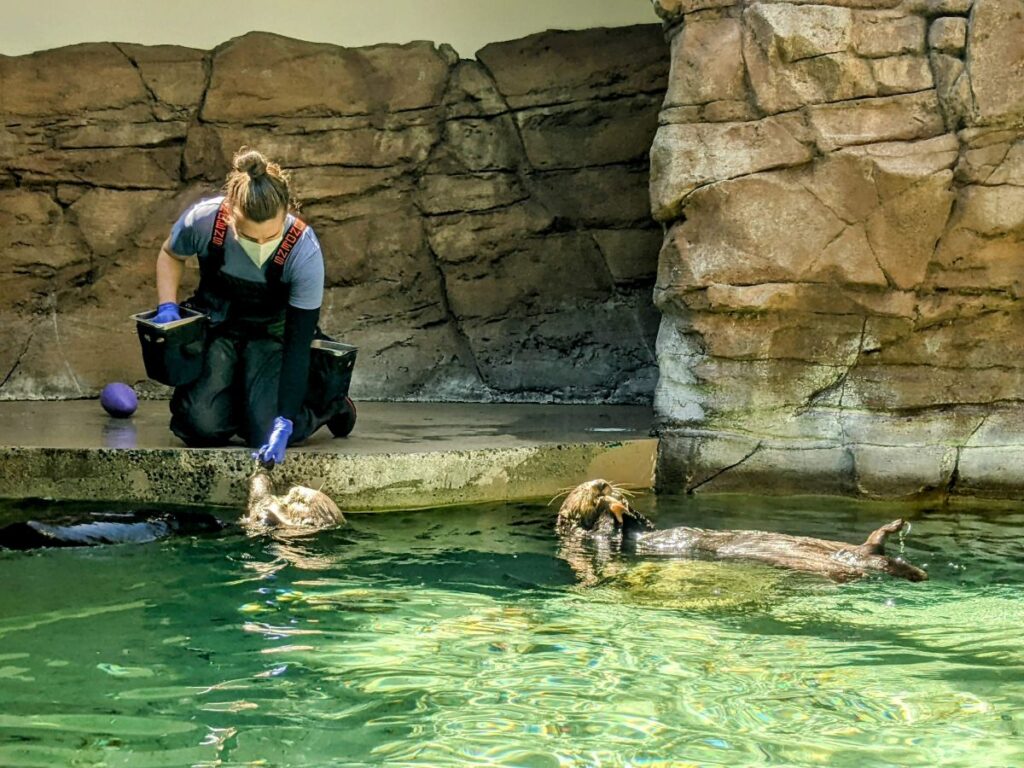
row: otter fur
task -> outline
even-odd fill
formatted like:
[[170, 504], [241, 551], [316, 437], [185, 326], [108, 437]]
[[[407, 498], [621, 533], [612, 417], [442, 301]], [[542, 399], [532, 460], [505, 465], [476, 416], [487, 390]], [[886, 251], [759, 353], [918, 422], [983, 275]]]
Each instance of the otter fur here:
[[264, 469], [259, 469], [251, 476], [247, 511], [241, 522], [248, 527], [271, 528], [318, 529], [344, 524], [344, 516], [333, 500], [323, 492], [302, 486], [292, 486], [284, 496], [274, 495], [274, 488], [269, 475]]
[[604, 480], [598, 479], [579, 485], [568, 494], [559, 511], [555, 530], [564, 537], [612, 541], [620, 551], [649, 556], [680, 556], [709, 559], [744, 560], [819, 574], [835, 581], [847, 581], [865, 576], [872, 572], [880, 572], [915, 582], [928, 579], [927, 573], [902, 559], [886, 556], [884, 548], [887, 537], [901, 530], [905, 523], [901, 518], [878, 528], [860, 545], [815, 538], [752, 530], [710, 530], [684, 526], [657, 531], [653, 523], [633, 508], [623, 490]]

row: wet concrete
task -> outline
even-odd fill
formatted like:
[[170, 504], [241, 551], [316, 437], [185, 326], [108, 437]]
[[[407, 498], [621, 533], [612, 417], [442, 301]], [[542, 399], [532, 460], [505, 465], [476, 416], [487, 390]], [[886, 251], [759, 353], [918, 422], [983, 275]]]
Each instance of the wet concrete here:
[[[324, 428], [303, 445], [290, 449], [286, 463], [274, 471], [276, 482], [322, 486], [346, 510], [387, 510], [549, 497], [561, 489], [598, 475], [644, 488], [652, 487], [657, 440], [649, 436], [652, 412], [645, 407], [423, 403], [360, 403], [357, 426], [351, 436], [337, 440]], [[95, 400], [84, 401], [0, 403], [0, 496], [240, 506], [244, 502], [247, 477], [253, 466], [249, 450], [242, 445], [213, 449], [188, 449], [169, 432], [167, 402], [145, 401], [131, 419], [108, 418]]]

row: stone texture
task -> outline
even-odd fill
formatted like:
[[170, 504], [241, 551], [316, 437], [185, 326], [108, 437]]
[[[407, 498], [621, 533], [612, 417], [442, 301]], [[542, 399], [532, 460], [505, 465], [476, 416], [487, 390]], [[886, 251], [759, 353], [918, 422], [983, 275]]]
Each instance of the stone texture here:
[[905, 317], [914, 311], [916, 297], [912, 292], [879, 291], [870, 286], [858, 286], [834, 282], [830, 283], [769, 283], [747, 286], [712, 285], [707, 290], [708, 307], [713, 310], [724, 311], [736, 310], [741, 311], [807, 311], [822, 314], [832, 313], [846, 315], [892, 317]]
[[948, 15], [968, 15], [975, 0], [905, 0], [899, 4], [909, 12], [922, 14], [928, 17]]
[[931, 48], [940, 52], [955, 55], [959, 54], [965, 49], [968, 25], [966, 19], [959, 17], [943, 17], [934, 20], [929, 28], [928, 35], [928, 43]]
[[[316, 44], [267, 33], [251, 33], [217, 50], [212, 57], [212, 73], [202, 112], [203, 119], [210, 122], [276, 123], [281, 117], [334, 117], [398, 112], [425, 108], [440, 102], [450, 66], [443, 56], [431, 43], [417, 42], [401, 46], [385, 45], [359, 49], [347, 49], [327, 44]], [[417, 72], [416, 78], [407, 77], [408, 72]]]
[[852, 17], [850, 10], [824, 5], [805, 7], [786, 4], [758, 4], [748, 6], [743, 16], [743, 50], [748, 74], [759, 108], [767, 114], [790, 111], [812, 103], [828, 102], [876, 95], [876, 87], [867, 61], [849, 52]]
[[136, 191], [125, 191], [94, 188], [85, 192], [69, 209], [85, 243], [94, 256], [113, 256], [123, 249], [126, 242], [131, 242], [132, 235], [141, 230], [159, 204], [173, 197], [173, 193], [169, 193], [152, 190]]
[[162, 121], [188, 118], [194, 115], [201, 101], [207, 82], [206, 66], [207, 54], [201, 50], [168, 45], [150, 46], [119, 44], [118, 47], [137, 69], [144, 86], [149, 93], [154, 117]]
[[662, 126], [657, 132], [651, 151], [651, 197], [654, 216], [661, 221], [676, 218], [685, 200], [695, 190], [711, 182], [742, 176], [773, 168], [798, 165], [811, 161], [812, 149], [799, 140], [801, 125], [790, 117], [772, 118], [760, 121], [740, 123], [688, 124]]
[[[661, 253], [657, 291], [673, 293], [714, 284], [741, 284], [799, 281], [828, 245], [844, 231], [846, 225], [811, 192], [788, 173], [762, 174], [709, 186], [693, 194], [686, 207], [686, 221], [672, 225]], [[792, 233], [798, 229], [805, 235], [795, 240]]]
[[[0, 319], [7, 330], [0, 351], [0, 398], [89, 397], [112, 378], [135, 384], [144, 395], [166, 395], [166, 390], [146, 381], [130, 315], [154, 301], [153, 258], [178, 214], [198, 198], [215, 193], [238, 146], [254, 145], [287, 168], [325, 251], [327, 284], [320, 322], [327, 332], [361, 348], [352, 393], [359, 398], [644, 402], [652, 397], [657, 371], [653, 350], [658, 320], [650, 299], [660, 238], [648, 201], [648, 154], [667, 80], [668, 52], [660, 28], [652, 26], [546, 34], [488, 46], [477, 60], [460, 61], [450, 48], [423, 42], [348, 49], [257, 32], [228, 42], [211, 52], [177, 47], [95, 44], [0, 60], [0, 226], [19, 235], [0, 244], [5, 269], [0, 274]], [[198, 275], [190, 265], [182, 298], [194, 287]]]
[[328, 166], [355, 168], [399, 168], [411, 172], [413, 168], [427, 162], [432, 148], [439, 140], [441, 129], [440, 122], [410, 123], [402, 122], [376, 128], [369, 119], [357, 119], [320, 130], [310, 130], [302, 121], [287, 121], [275, 126], [246, 127], [238, 124], [206, 124], [197, 130], [190, 131], [184, 151], [188, 177], [219, 181], [233, 154], [243, 144], [256, 146], [285, 167], [292, 169], [321, 168]]
[[950, 188], [953, 173], [946, 171], [931, 175], [888, 200], [868, 217], [866, 227], [869, 244], [889, 282], [896, 288], [907, 290], [919, 285], [923, 280], [936, 244], [944, 230], [953, 200], [953, 194]]
[[852, 459], [848, 452], [840, 448], [805, 442], [788, 444], [778, 441], [768, 442], [740, 434], [716, 437], [673, 430], [662, 434], [659, 452], [657, 487], [658, 492], [720, 492], [774, 494], [804, 493], [810, 481], [820, 494], [848, 495], [856, 491]]
[[650, 229], [644, 230], [630, 228], [628, 229], [593, 229], [592, 234], [616, 284], [653, 283], [657, 270], [657, 256], [662, 240], [661, 229]]
[[[19, 320], [34, 310], [47, 311], [59, 290], [68, 290], [63, 282], [78, 280], [89, 270], [88, 254], [80, 231], [72, 225], [61, 206], [45, 193], [22, 189], [0, 190], [0, 223], [4, 231], [13, 234], [0, 245], [0, 254], [6, 267], [2, 275], [4, 294]], [[13, 340], [19, 338], [26, 344], [24, 334], [15, 334], [11, 340], [13, 348], [20, 346]]]
[[762, 48], [773, 47], [782, 63], [787, 64], [806, 59], [844, 52], [850, 48], [853, 16], [848, 9], [825, 5], [817, 5], [801, 8], [786, 4], [753, 4], [746, 15], [745, 22]]
[[646, 96], [626, 97], [609, 102], [593, 102], [523, 109], [516, 112], [515, 118], [528, 161], [533, 168], [550, 169], [643, 161], [648, 154], [657, 126], [657, 108], [661, 98]]
[[938, 101], [933, 91], [917, 94], [912, 94], [873, 99], [864, 99], [843, 103], [810, 107], [808, 111], [811, 126], [818, 134], [818, 144], [822, 151], [829, 152], [844, 146], [898, 140], [908, 141], [936, 136], [944, 132], [944, 124], [939, 111]]
[[638, 228], [648, 226], [651, 218], [649, 200], [643, 185], [648, 175], [644, 169], [633, 169], [623, 166], [615, 166], [535, 173], [529, 182], [534, 196], [557, 221], [568, 223], [575, 227], [617, 226]]
[[1012, 122], [1024, 113], [1024, 10], [1018, 0], [985, 0], [976, 4], [973, 10], [968, 34], [967, 61], [974, 104], [973, 118], [977, 123], [988, 125], [1003, 121]]
[[704, 106], [700, 114], [704, 122], [748, 122], [757, 118], [757, 110], [747, 101], [715, 101]]
[[817, 313], [796, 311], [779, 313], [761, 312], [746, 314], [730, 314], [707, 312], [694, 315], [692, 328], [705, 339], [705, 351], [710, 356], [735, 360], [788, 360], [827, 365], [851, 365], [858, 354], [863, 326], [862, 319], [854, 315], [840, 315], [824, 316]]
[[851, 40], [852, 49], [861, 56], [872, 58], [890, 57], [905, 54], [922, 53], [925, 47], [926, 22], [924, 18], [914, 15], [905, 15], [894, 11], [882, 12], [863, 11], [855, 13], [852, 25]]
[[948, 130], [959, 129], [971, 111], [971, 98], [969, 77], [963, 61], [953, 56], [934, 52], [930, 57], [930, 62], [933, 72], [941, 111]]
[[[661, 372], [654, 399], [661, 437], [658, 489], [673, 492], [831, 492], [876, 497], [941, 498], [959, 493], [1021, 496], [1024, 474], [1008, 458], [1024, 445], [1018, 410], [1024, 395], [1024, 328], [1019, 303], [1024, 293], [1024, 77], [1024, 8], [1011, 0], [912, 0], [901, 2], [750, 2], [717, 12], [661, 3], [673, 41], [671, 81], [679, 93], [700, 94], [701, 86], [734, 82], [731, 42], [718, 53], [702, 42], [700, 32], [713, 21], [740, 25], [747, 96], [703, 104], [697, 96], [667, 99], [652, 150], [651, 209], [666, 227], [654, 293], [663, 315], [656, 348]], [[718, 104], [749, 105], [754, 120], [719, 122]], [[787, 141], [763, 128], [782, 124]]]
[[927, 57], [914, 55], [900, 55], [871, 60], [872, 73], [877, 83], [879, 95], [887, 95], [918, 92], [931, 88], [934, 84], [932, 70]]
[[88, 43], [16, 57], [3, 57], [0, 61], [0, 113], [6, 118], [66, 118], [80, 115], [111, 116], [126, 121], [144, 121], [151, 118], [148, 104], [150, 99], [141, 76], [129, 59], [116, 45], [108, 43]]
[[663, 96], [668, 69], [662, 34], [656, 25], [640, 25], [631, 27], [584, 30], [568, 36], [559, 32], [544, 32], [513, 41], [489, 44], [477, 52], [477, 59], [492, 77], [498, 89], [512, 109], [614, 98], [642, 93]]
[[1008, 291], [1014, 296], [1022, 295], [1024, 291], [1020, 270], [1024, 263], [1024, 247], [1019, 238], [1022, 224], [1019, 207], [1022, 198], [1021, 187], [982, 186], [967, 186], [960, 191], [950, 225], [940, 241], [930, 270], [928, 285], [941, 290], [975, 291], [979, 290]]
[[683, 105], [700, 104], [724, 100], [743, 100], [746, 96], [740, 19], [731, 18], [712, 18], [705, 20], [698, 17], [686, 24], [680, 32], [672, 38], [672, 56], [673, 66], [663, 106], [667, 108]]
[[956, 169], [958, 181], [976, 184], [1004, 184], [1024, 186], [1024, 131], [1018, 128], [1009, 130], [993, 129], [971, 129], [963, 131], [960, 135], [964, 143], [964, 150]]
[[668, 23], [674, 23], [682, 19], [684, 15], [700, 10], [725, 7], [735, 4], [736, 0], [653, 0], [655, 12]]

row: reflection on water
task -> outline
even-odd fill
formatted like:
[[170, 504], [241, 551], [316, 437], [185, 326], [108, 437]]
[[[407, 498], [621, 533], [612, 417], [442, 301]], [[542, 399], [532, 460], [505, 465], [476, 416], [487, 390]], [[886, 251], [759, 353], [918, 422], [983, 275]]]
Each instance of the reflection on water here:
[[909, 514], [915, 521], [906, 556], [927, 565], [933, 580], [919, 585], [879, 578], [845, 585], [759, 566], [613, 559], [592, 586], [583, 586], [552, 535], [550, 508], [507, 506], [355, 517], [349, 529], [290, 541], [222, 536], [83, 550], [0, 555], [0, 687], [0, 765], [164, 766], [489, 765], [841, 765], [1024, 765], [1024, 595], [1024, 514], [1009, 510], [926, 511], [823, 500], [663, 500], [657, 502], [659, 523], [753, 527], [860, 541], [878, 522]]
[[104, 447], [119, 449], [135, 449], [137, 444], [137, 429], [132, 420], [110, 417], [102, 428], [102, 439]]

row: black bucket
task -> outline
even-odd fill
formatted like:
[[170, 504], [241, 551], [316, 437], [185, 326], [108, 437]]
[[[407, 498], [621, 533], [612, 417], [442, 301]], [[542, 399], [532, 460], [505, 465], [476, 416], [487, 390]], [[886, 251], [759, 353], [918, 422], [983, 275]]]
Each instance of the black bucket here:
[[142, 347], [143, 359], [147, 376], [163, 384], [176, 387], [193, 382], [199, 377], [202, 371], [208, 322], [205, 314], [181, 307], [181, 320], [159, 325], [151, 321], [158, 312], [153, 310], [133, 315]]
[[322, 336], [313, 340], [311, 345], [310, 380], [310, 391], [315, 397], [322, 398], [322, 402], [317, 405], [325, 409], [347, 397], [349, 390], [358, 347], [331, 340]]

